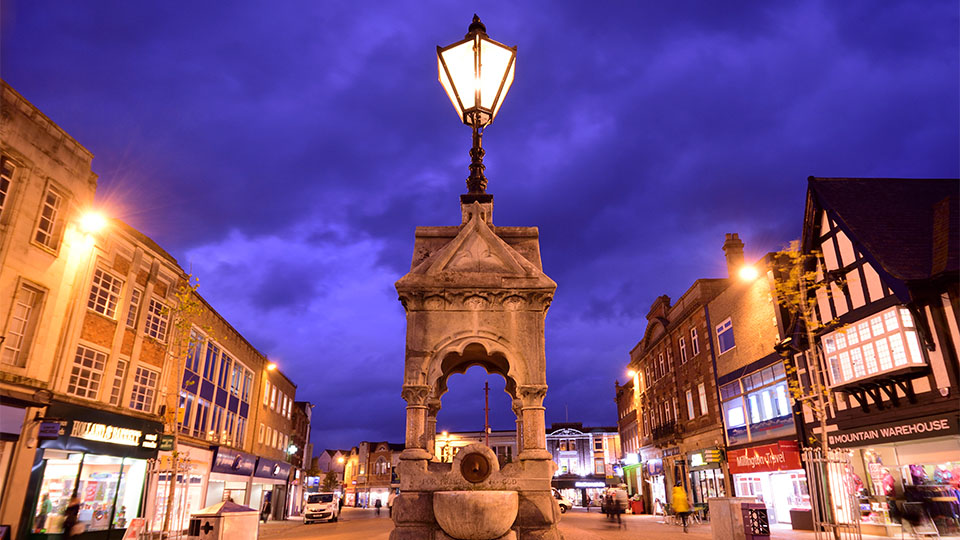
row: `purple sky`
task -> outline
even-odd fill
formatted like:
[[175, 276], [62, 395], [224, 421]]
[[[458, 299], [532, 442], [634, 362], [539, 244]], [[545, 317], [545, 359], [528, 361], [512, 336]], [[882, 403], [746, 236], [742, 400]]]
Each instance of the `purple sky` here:
[[[960, 44], [956, 1], [912, 2], [473, 2], [176, 2], [2, 0], [1, 77], [95, 154], [99, 203], [159, 242], [200, 279], [200, 291], [224, 316], [298, 384], [297, 398], [316, 403], [313, 441], [320, 447], [349, 447], [362, 440], [403, 441], [402, 380], [404, 317], [392, 283], [409, 269], [415, 225], [458, 225], [458, 195], [465, 191], [470, 138], [436, 80], [435, 47], [461, 39], [476, 9], [493, 39], [519, 47], [516, 82], [483, 142], [497, 225], [539, 226], [544, 270], [560, 285], [547, 319], [547, 420], [616, 425], [613, 380], [623, 375], [629, 351], [643, 335], [646, 312], [656, 295], [678, 297], [695, 278], [724, 276], [723, 233], [740, 232], [751, 260], [799, 236], [807, 176], [958, 177]], [[441, 430], [481, 429], [484, 372], [474, 368], [452, 379], [439, 419]], [[494, 429], [514, 427], [501, 377], [490, 378]]]

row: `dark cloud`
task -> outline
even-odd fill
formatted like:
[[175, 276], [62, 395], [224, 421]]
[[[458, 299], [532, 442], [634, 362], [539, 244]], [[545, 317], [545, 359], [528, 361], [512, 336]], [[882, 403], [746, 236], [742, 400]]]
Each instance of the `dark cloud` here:
[[[391, 284], [408, 270], [416, 225], [457, 225], [470, 140], [436, 81], [434, 47], [461, 38], [473, 12], [445, 2], [379, 4], [286, 2], [264, 11], [257, 3], [147, 5], [116, 1], [71, 4], [2, 0], [0, 55], [4, 79], [94, 153], [101, 205], [151, 236], [201, 276], [203, 294], [257, 346], [282, 359], [284, 368], [300, 385], [297, 397], [325, 404], [314, 440], [320, 445], [350, 447], [360, 438], [401, 440], [404, 413], [398, 391], [402, 372], [404, 317]], [[490, 187], [496, 198], [495, 224], [539, 226], [544, 270], [560, 284], [547, 321], [548, 419], [612, 425], [616, 419], [611, 388], [643, 330], [649, 302], [662, 293], [677, 299], [697, 277], [722, 277], [726, 271], [720, 248], [725, 232], [740, 232], [754, 258], [798, 236], [807, 176], [955, 177], [959, 174], [960, 40], [955, 2], [796, 2], [567, 3], [484, 3], [481, 14], [493, 38], [519, 47], [516, 82], [484, 140]], [[478, 429], [476, 388], [486, 378], [471, 371], [443, 409], [457, 429]]]

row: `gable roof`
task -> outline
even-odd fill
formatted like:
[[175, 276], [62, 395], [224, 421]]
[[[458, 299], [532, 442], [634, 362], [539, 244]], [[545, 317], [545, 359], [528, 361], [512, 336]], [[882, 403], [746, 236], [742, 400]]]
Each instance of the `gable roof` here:
[[[824, 178], [810, 177], [808, 181], [809, 203], [814, 203], [828, 212], [888, 275], [903, 282], [930, 279], [946, 273], [956, 273], [960, 267], [960, 212], [958, 208], [959, 179], [840, 178]], [[808, 208], [804, 237], [806, 243], [818, 225], [809, 221], [815, 218], [813, 209]]]

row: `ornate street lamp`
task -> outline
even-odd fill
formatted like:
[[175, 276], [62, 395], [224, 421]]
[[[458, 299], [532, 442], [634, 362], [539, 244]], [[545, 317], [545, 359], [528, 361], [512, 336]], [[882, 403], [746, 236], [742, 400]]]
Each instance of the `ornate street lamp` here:
[[471, 151], [470, 175], [467, 180], [468, 194], [460, 196], [463, 202], [490, 202], [493, 196], [485, 192], [487, 182], [482, 161], [484, 154], [481, 144], [484, 127], [493, 122], [514, 79], [516, 47], [509, 47], [488, 38], [485, 26], [475, 14], [464, 39], [445, 47], [437, 47], [439, 80], [464, 123], [473, 128], [473, 145]]

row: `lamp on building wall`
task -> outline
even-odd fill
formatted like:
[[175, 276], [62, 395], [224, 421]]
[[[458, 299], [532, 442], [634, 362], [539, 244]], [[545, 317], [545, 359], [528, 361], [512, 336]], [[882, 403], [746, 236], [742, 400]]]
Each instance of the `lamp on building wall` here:
[[475, 14], [464, 39], [445, 47], [437, 47], [439, 80], [464, 124], [471, 126], [473, 133], [473, 145], [471, 151], [470, 175], [467, 180], [468, 194], [460, 198], [464, 202], [489, 202], [493, 197], [485, 192], [487, 180], [484, 174], [482, 139], [483, 129], [494, 120], [514, 79], [516, 47], [509, 47], [488, 38], [485, 26]]
[[743, 265], [738, 271], [738, 276], [741, 281], [747, 282], [751, 282], [755, 280], [759, 275], [759, 271], [755, 266], [751, 265]]

